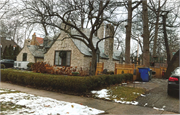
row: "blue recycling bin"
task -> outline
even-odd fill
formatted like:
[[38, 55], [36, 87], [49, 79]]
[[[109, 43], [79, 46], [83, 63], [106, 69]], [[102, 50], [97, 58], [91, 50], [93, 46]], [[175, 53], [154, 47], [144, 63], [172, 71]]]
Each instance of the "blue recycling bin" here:
[[148, 82], [150, 78], [149, 72], [150, 74], [150, 68], [145, 67], [143, 68], [138, 68], [140, 73], [140, 77], [141, 77], [143, 82]]

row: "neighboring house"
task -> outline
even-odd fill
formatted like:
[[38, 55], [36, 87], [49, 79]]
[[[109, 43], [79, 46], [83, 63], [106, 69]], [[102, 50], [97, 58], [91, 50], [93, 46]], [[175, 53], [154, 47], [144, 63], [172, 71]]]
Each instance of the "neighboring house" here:
[[[20, 52], [17, 57], [17, 61], [27, 61], [35, 63], [36, 62], [40, 61], [44, 61], [44, 53], [46, 53], [46, 50], [51, 47], [52, 43], [56, 40], [53, 39], [58, 37], [55, 36], [54, 38], [43, 38], [45, 39], [38, 37], [37, 38], [35, 32], [32, 36], [32, 37], [31, 41], [30, 39], [26, 39], [24, 45], [23, 49]], [[46, 47], [44, 47], [45, 45], [43, 44], [45, 40], [46, 41], [49, 42], [46, 45]]]
[[[10, 38], [6, 37], [0, 37], [0, 48], [2, 48], [2, 53], [3, 53], [6, 46], [9, 47], [10, 45], [13, 46], [13, 49], [16, 49], [14, 48], [18, 46], [17, 43], [13, 42], [15, 41]], [[21, 49], [22, 48], [18, 49], [21, 50]]]
[[[19, 61], [23, 61], [23, 55], [26, 55], [26, 61], [33, 62], [41, 61], [41, 60], [50, 64], [50, 65], [63, 66], [70, 66], [75, 67], [75, 66], [89, 69], [92, 56], [90, 49], [82, 42], [78, 40], [70, 38], [66, 33], [65, 32], [61, 32], [58, 36], [57, 34], [54, 38], [44, 38], [43, 43], [44, 44], [36, 45], [31, 45], [33, 39], [30, 41], [26, 40], [24, 47], [18, 56]], [[109, 38], [99, 43], [99, 56], [97, 57], [99, 62], [104, 62], [104, 69], [108, 69], [110, 71], [114, 71], [114, 69], [115, 63], [119, 63], [120, 57], [120, 51], [118, 51], [114, 48], [113, 43], [114, 45], [114, 38]], [[108, 24], [105, 26], [101, 26], [97, 33], [97, 36], [93, 35], [93, 44], [95, 45], [99, 39], [103, 38], [105, 36], [110, 35], [112, 34], [111, 29], [113, 28], [112, 25]], [[88, 37], [90, 33], [90, 29], [83, 29], [82, 31], [83, 31]], [[74, 30], [70, 30], [71, 34], [78, 35], [78, 33]], [[69, 37], [69, 38], [62, 40], [62, 39], [66, 37]], [[64, 25], [63, 23], [62, 26]], [[35, 39], [34, 35], [33, 36]]]

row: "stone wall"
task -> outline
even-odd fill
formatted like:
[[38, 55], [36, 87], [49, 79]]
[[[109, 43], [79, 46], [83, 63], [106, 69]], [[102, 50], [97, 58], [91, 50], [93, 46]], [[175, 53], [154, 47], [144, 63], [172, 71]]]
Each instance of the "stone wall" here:
[[[112, 61], [105, 59], [100, 59], [99, 62], [104, 62], [104, 69], [107, 69], [109, 71], [114, 71], [115, 67], [115, 63], [119, 63], [119, 61]], [[90, 66], [90, 64], [92, 57], [84, 57], [84, 64], [83, 68], [89, 68]]]
[[61, 41], [64, 37], [67, 37], [66, 34], [61, 34], [57, 41], [55, 41], [55, 42], [52, 46], [48, 51], [45, 55], [44, 53], [44, 62], [48, 62], [50, 65], [54, 65], [55, 55], [55, 53], [56, 49], [58, 51], [62, 50], [66, 51], [67, 50], [71, 51], [71, 62], [70, 66], [75, 67], [75, 66], [79, 67], [83, 67], [84, 60], [84, 56], [78, 49], [70, 38], [68, 39], [63, 39], [65, 40]]
[[23, 53], [27, 53], [27, 60], [28, 62], [32, 62], [35, 63], [35, 61], [34, 57], [29, 50], [27, 46], [28, 45], [24, 46], [24, 47], [20, 52], [17, 57], [16, 61], [23, 61]]
[[35, 62], [44, 62], [44, 58], [35, 58]]

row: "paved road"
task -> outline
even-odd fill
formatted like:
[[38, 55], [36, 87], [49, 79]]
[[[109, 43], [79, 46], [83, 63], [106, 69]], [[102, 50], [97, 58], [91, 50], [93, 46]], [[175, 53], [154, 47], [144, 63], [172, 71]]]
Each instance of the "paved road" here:
[[[180, 105], [179, 107], [180, 102], [177, 96], [168, 96], [167, 92], [167, 88], [168, 80], [164, 79], [154, 79], [156, 78], [153, 79], [149, 82], [143, 82], [135, 85], [135, 87], [142, 87], [146, 88], [149, 92], [146, 96], [147, 97], [140, 97], [136, 100], [140, 103], [137, 105], [142, 106], [144, 106], [152, 108], [154, 107], [159, 108], [164, 108], [164, 110], [173, 112], [180, 113]], [[133, 85], [132, 83], [131, 86]]]
[[164, 114], [178, 114], [176, 113], [165, 111], [159, 111], [152, 109], [154, 108], [138, 106], [130, 105], [126, 105], [113, 102], [100, 100], [91, 98], [76, 96], [63, 94], [49, 91], [41, 90], [30, 88], [25, 87], [8, 83], [2, 82], [0, 84], [1, 89], [2, 88], [12, 89], [16, 90], [21, 91], [23, 92], [32, 94], [45, 97], [48, 97], [62, 101], [72, 102], [81, 104], [98, 109], [103, 110], [108, 114], [141, 114], [139, 115], [146, 114], [159, 114], [157, 115]]

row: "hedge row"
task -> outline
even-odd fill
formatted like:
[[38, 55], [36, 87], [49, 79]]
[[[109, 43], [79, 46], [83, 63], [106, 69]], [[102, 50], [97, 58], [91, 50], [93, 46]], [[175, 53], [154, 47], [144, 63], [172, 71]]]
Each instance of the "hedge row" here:
[[80, 93], [90, 91], [94, 89], [101, 88], [105, 87], [110, 85], [117, 84], [121, 83], [125, 81], [132, 81], [134, 75], [130, 74], [111, 75], [102, 75], [85, 77], [75, 76], [69, 76], [44, 74], [28, 72], [15, 71], [11, 70], [1, 70], [1, 80], [4, 81], [10, 81], [13, 83], [23, 85], [27, 85], [42, 88], [51, 88], [55, 90], [67, 91], [76, 92]]

